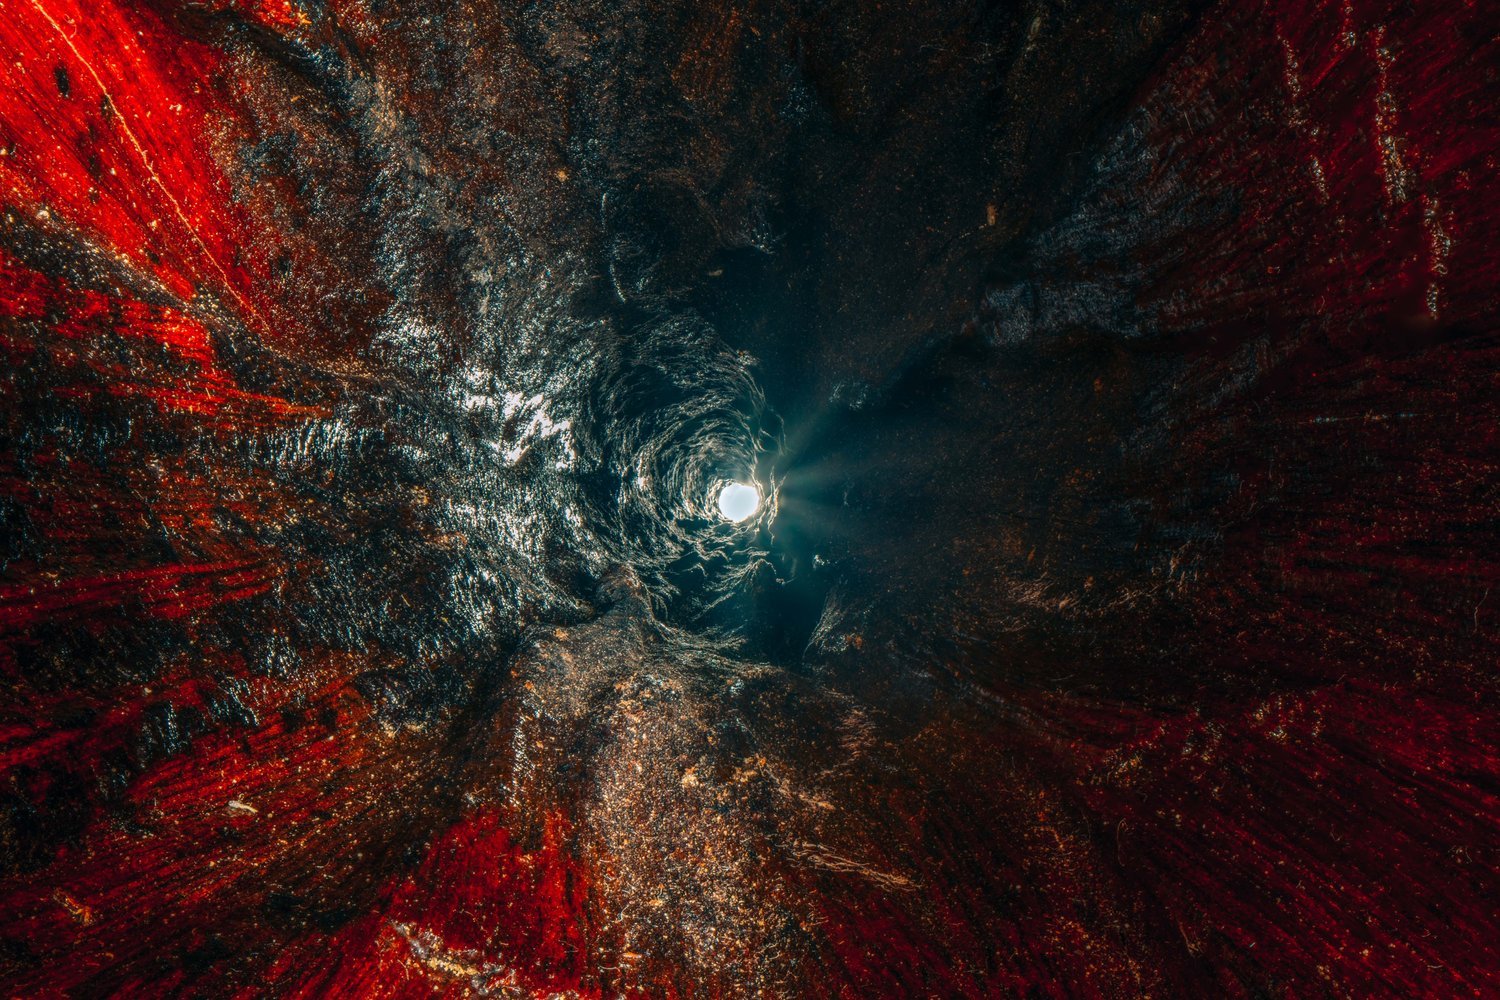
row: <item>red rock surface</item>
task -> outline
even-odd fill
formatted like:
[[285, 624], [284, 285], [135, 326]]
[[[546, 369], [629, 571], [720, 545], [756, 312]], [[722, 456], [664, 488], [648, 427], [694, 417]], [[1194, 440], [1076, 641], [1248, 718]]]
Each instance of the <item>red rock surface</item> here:
[[[5, 407], [0, 463], [0, 981], [13, 997], [1478, 996], [1500, 991], [1500, 562], [1500, 345], [1497, 341], [1500, 22], [1485, 4], [1299, 3], [941, 12], [909, 4], [520, 8], [474, 3], [449, 12], [357, 1], [187, 4], [5, 0], [0, 5], [0, 329]], [[643, 427], [588, 399], [621, 387], [685, 407], [704, 368], [740, 364], [738, 349], [759, 355], [761, 391], [736, 367], [712, 391], [783, 408], [785, 499], [766, 549], [682, 543], [686, 514], [604, 515], [584, 482]], [[782, 627], [784, 638], [730, 642], [672, 602], [738, 559], [750, 566], [714, 614]], [[793, 544], [834, 557], [837, 573], [800, 612], [755, 602]], [[454, 456], [476, 420], [489, 464]], [[843, 507], [814, 494], [815, 472], [840, 483]], [[551, 376], [580, 377], [576, 412]]]

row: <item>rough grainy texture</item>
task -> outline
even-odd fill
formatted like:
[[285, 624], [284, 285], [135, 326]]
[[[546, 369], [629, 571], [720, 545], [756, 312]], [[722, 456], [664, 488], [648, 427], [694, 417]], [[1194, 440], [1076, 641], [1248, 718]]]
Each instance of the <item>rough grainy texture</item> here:
[[[406, 3], [387, 0], [0, 0], [0, 992], [17, 997], [1451, 997], [1500, 993], [1500, 202], [1500, 18], [1488, 3], [742, 0]], [[716, 519], [718, 487], [753, 478], [767, 502], [742, 525]]]

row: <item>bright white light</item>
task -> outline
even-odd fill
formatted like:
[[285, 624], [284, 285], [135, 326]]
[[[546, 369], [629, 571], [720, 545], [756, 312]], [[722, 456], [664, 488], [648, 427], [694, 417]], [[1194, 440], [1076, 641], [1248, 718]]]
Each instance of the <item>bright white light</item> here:
[[723, 487], [719, 495], [718, 504], [722, 516], [728, 521], [739, 523], [756, 513], [760, 505], [760, 495], [756, 486], [737, 483], [729, 483]]

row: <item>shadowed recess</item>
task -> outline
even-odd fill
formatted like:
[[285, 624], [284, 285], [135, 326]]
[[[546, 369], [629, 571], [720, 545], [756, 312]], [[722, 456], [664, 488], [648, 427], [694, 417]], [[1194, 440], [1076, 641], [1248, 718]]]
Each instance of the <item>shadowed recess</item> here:
[[1500, 994], [1500, 302], [1500, 31], [1485, 3], [946, 0], [460, 0], [0, 0], [0, 983], [18, 997], [544, 998], [1439, 997]]

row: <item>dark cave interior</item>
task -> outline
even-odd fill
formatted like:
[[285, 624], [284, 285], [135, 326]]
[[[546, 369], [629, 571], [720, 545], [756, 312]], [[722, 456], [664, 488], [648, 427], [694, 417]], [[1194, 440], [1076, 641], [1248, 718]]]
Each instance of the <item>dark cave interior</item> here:
[[[1500, 289], [1500, 16], [1486, 3], [878, 0], [462, 0], [5, 0], [0, 5], [0, 386], [0, 992], [16, 997], [1446, 997], [1500, 992]], [[719, 488], [754, 483], [765, 502], [741, 523], [718, 515]]]

